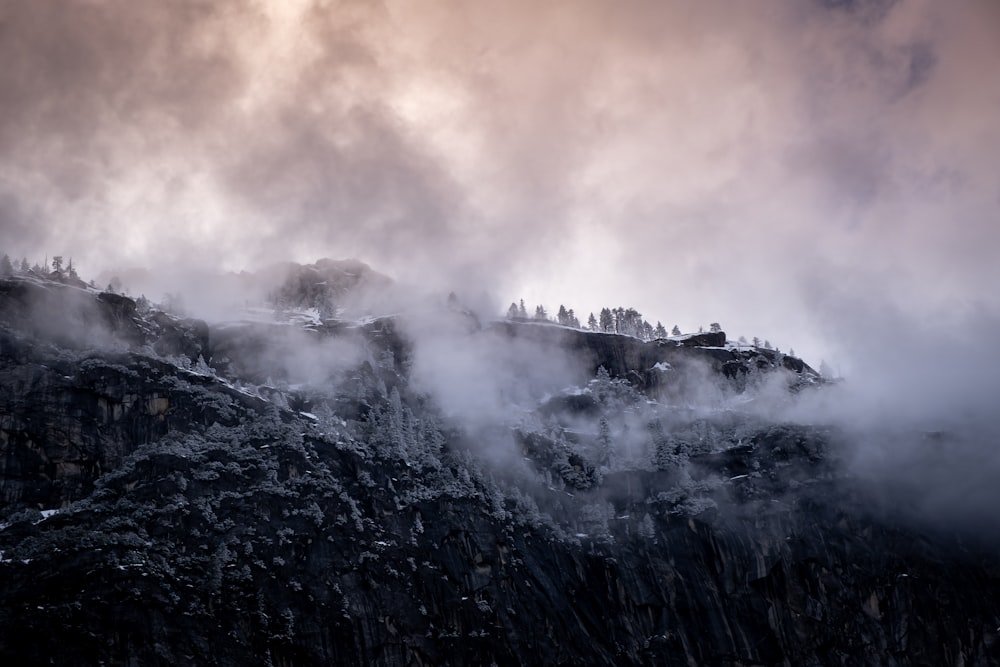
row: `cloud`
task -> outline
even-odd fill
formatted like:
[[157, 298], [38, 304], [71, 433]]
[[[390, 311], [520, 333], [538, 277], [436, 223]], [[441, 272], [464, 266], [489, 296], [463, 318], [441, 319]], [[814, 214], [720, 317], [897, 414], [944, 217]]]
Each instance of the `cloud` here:
[[274, 260], [356, 255], [400, 278], [430, 287], [488, 287], [552, 307], [563, 300], [581, 312], [623, 302], [688, 330], [718, 319], [735, 335], [768, 337], [807, 355], [826, 355], [832, 347], [803, 285], [859, 274], [858, 285], [876, 283], [904, 310], [957, 294], [974, 294], [993, 308], [997, 299], [981, 288], [998, 276], [989, 249], [996, 245], [1000, 184], [992, 168], [1000, 138], [994, 119], [1000, 85], [977, 73], [999, 55], [997, 7], [984, 0], [963, 0], [944, 9], [929, 0], [771, 3], [766, 9], [724, 2], [434, 2], [186, 1], [149, 5], [110, 0], [64, 3], [42, 0], [0, 7], [0, 103], [0, 247], [17, 255], [73, 254], [84, 271], [135, 264], [242, 268]]

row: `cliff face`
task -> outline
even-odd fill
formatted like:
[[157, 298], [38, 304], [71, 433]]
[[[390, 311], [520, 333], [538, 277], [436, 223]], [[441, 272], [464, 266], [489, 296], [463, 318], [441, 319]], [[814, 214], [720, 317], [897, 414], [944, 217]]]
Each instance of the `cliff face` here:
[[[642, 665], [985, 665], [1000, 662], [1000, 557], [960, 535], [912, 527], [871, 509], [866, 485], [844, 472], [836, 429], [773, 423], [743, 414], [690, 418], [647, 406], [647, 393], [680, 392], [678, 380], [654, 367], [695, 365], [733, 392], [761, 368], [730, 377], [726, 363], [755, 364], [757, 359], [711, 345], [663, 345], [533, 325], [513, 325], [508, 334], [583, 352], [586, 365], [609, 370], [579, 391], [539, 406], [537, 423], [526, 418], [500, 435], [470, 431], [453, 422], [408, 384], [409, 344], [388, 321], [307, 334], [364, 340], [367, 353], [353, 360], [334, 389], [261, 385], [270, 370], [250, 364], [288, 343], [253, 330], [212, 331], [200, 323], [134, 312], [125, 301], [75, 294], [105, 333], [98, 344], [67, 345], [65, 332], [51, 334], [21, 307], [0, 299], [0, 654], [5, 664], [434, 665]], [[490, 437], [516, 448], [517, 461], [498, 467], [479, 442]], [[645, 409], [650, 428], [639, 439], [630, 416]], [[766, 372], [796, 373], [771, 359]], [[258, 347], [240, 344], [259, 335]]]

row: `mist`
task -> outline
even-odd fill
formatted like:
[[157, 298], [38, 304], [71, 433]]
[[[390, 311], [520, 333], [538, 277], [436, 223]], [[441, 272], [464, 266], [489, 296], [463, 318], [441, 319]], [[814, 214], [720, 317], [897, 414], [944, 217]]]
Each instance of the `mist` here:
[[[988, 476], [972, 474], [993, 469], [998, 385], [989, 361], [1000, 318], [998, 239], [1000, 78], [981, 76], [983, 64], [1000, 60], [1000, 6], [987, 0], [865, 0], [768, 3], [767, 8], [727, 2], [480, 2], [185, 1], [151, 5], [115, 0], [0, 2], [0, 251], [18, 257], [72, 256], [84, 275], [125, 275], [138, 266], [150, 280], [131, 291], [158, 301], [170, 292], [192, 316], [227, 321], [261, 297], [258, 287], [217, 276], [324, 257], [359, 257], [406, 288], [369, 309], [373, 315], [400, 314], [432, 293], [489, 294], [477, 302], [568, 304], [580, 315], [620, 302], [686, 332], [718, 320], [731, 337], [766, 338], [817, 367], [823, 359], [846, 380], [788, 405], [766, 391], [752, 409], [804, 423], [832, 422], [856, 433], [854, 467], [878, 478], [921, 467], [892, 465], [931, 432], [960, 434], [962, 457], [927, 482], [948, 498], [953, 485], [974, 484], [990, 499]], [[482, 332], [466, 336], [410, 313], [407, 331], [416, 341], [414, 382], [471, 425], [495, 422], [516, 392], [543, 394], [579, 382], [579, 365]], [[346, 348], [328, 356], [337, 369], [366, 353]], [[312, 378], [310, 362], [290, 361], [296, 377]]]
[[433, 3], [195, 1], [150, 7], [117, 1], [64, 3], [45, 1], [3, 4], [0, 145], [0, 247], [16, 256], [71, 255], [92, 274], [137, 266], [182, 272], [208, 266], [237, 271], [286, 260], [313, 261], [318, 257], [359, 257], [400, 279], [447, 291], [474, 281], [504, 301], [521, 296], [533, 303], [571, 302], [581, 314], [629, 295], [640, 312], [688, 330], [718, 320], [733, 334], [769, 338], [810, 358], [831, 356], [833, 339], [816, 321], [816, 308], [801, 284], [857, 276], [856, 297], [872, 282], [905, 312], [949, 295], [973, 294], [996, 309], [996, 297], [980, 289], [998, 276], [991, 254], [1000, 187], [989, 168], [1000, 142], [994, 122], [1000, 85], [973, 74], [999, 54], [996, 4], [967, 0], [942, 7], [926, 0], [774, 3], [765, 11], [718, 2], [617, 3], [478, 3], [473, 7]]

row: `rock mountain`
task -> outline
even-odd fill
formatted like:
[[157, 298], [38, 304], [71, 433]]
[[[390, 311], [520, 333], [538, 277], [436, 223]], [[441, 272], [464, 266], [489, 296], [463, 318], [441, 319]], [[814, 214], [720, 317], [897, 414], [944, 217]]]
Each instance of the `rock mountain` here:
[[829, 387], [805, 362], [770, 351], [727, 345], [724, 332], [650, 342], [532, 322], [484, 322], [452, 305], [419, 322], [406, 315], [337, 320], [341, 287], [321, 289], [330, 271], [357, 272], [318, 264], [275, 288], [285, 311], [311, 307], [309, 293], [324, 299], [318, 318], [214, 323], [185, 319], [130, 298], [28, 275], [0, 280], [0, 660], [3, 664], [116, 665], [1000, 665], [1000, 559], [996, 543], [894, 511], [846, 463], [843, 429], [781, 420], [757, 406]]

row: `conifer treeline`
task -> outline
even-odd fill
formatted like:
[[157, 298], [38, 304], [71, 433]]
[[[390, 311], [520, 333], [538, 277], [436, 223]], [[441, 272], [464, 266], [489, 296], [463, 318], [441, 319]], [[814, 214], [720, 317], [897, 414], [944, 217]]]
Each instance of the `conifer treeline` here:
[[[518, 303], [511, 303], [507, 312], [507, 318], [514, 320], [552, 322], [565, 326], [592, 331], [628, 335], [647, 341], [682, 335], [680, 328], [675, 324], [669, 332], [659, 320], [654, 326], [635, 309], [622, 307], [612, 308], [602, 307], [597, 317], [593, 312], [589, 314], [585, 325], [581, 324], [572, 308], [568, 309], [561, 304], [554, 319], [549, 316], [544, 306], [537, 305], [531, 317], [522, 298]], [[749, 342], [743, 335], [738, 338], [738, 345], [780, 352], [778, 346], [772, 346], [770, 341], [754, 337]], [[707, 329], [714, 334], [723, 330], [718, 322], [712, 322]], [[704, 333], [704, 327], [699, 327], [698, 333]], [[794, 350], [789, 350], [789, 356], [795, 356]]]
[[[593, 312], [589, 314], [585, 325], [581, 324], [573, 309], [560, 305], [554, 320], [548, 314], [543, 305], [537, 305], [531, 317], [522, 298], [518, 303], [511, 303], [506, 315], [509, 319], [530, 320], [552, 322], [565, 326], [593, 331], [627, 335], [646, 340], [668, 337], [668, 333], [663, 324], [658, 320], [655, 325], [644, 319], [639, 311], [630, 307], [602, 308], [598, 317]], [[679, 327], [675, 325], [669, 335], [682, 335]]]
[[79, 276], [71, 258], [67, 263], [61, 255], [54, 256], [51, 261], [46, 257], [44, 264], [35, 263], [31, 265], [25, 257], [19, 261], [11, 259], [9, 255], [5, 253], [0, 258], [0, 277], [8, 277], [14, 275], [22, 275], [32, 273], [45, 278], [67, 281], [80, 281]]

